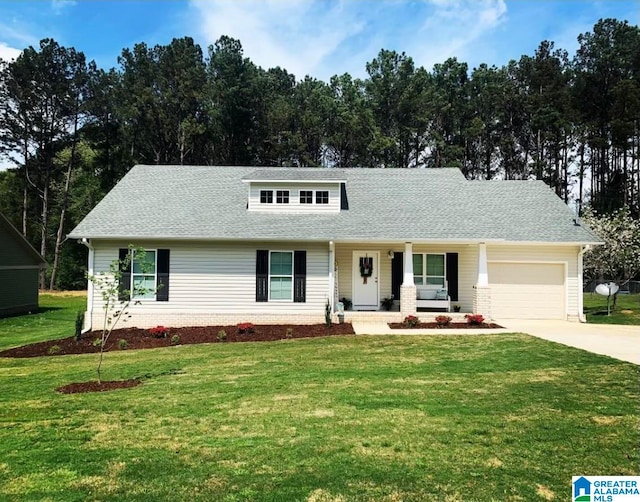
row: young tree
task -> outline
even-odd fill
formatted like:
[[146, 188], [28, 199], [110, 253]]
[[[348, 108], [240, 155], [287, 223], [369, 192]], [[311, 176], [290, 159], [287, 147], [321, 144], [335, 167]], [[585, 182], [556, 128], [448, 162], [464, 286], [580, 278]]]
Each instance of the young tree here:
[[[590, 210], [586, 210], [582, 220], [606, 243], [601, 246], [595, 246], [585, 253], [584, 262], [584, 269], [585, 277], [591, 280], [595, 279], [614, 282], [619, 285], [623, 285], [640, 274], [640, 220], [634, 219], [631, 215], [629, 209], [625, 207], [611, 214], [599, 216]], [[616, 298], [614, 294], [614, 309], [616, 302]]]
[[103, 304], [104, 316], [99, 345], [100, 350], [97, 370], [98, 384], [102, 381], [102, 366], [105, 348], [111, 334], [120, 321], [126, 322], [130, 315], [128, 311], [130, 306], [140, 304], [139, 298], [152, 291], [130, 280], [128, 285], [125, 280], [125, 271], [129, 270], [133, 265], [139, 266], [142, 273], [148, 270], [153, 265], [146, 260], [146, 250], [129, 245], [129, 251], [124, 258], [113, 260], [110, 264], [108, 272], [102, 272], [88, 277], [101, 296]]

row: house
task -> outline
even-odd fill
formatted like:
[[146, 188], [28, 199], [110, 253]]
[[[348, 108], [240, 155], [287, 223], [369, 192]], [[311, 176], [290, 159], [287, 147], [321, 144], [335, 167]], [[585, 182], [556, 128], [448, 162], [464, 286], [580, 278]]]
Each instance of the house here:
[[[125, 282], [160, 288], [131, 310], [133, 325], [200, 325], [241, 322], [322, 322], [327, 300], [335, 311], [338, 298], [350, 298], [355, 311], [379, 310], [382, 298], [395, 296], [399, 317], [416, 313], [416, 284], [438, 284], [463, 312], [480, 313], [489, 318], [538, 318], [582, 320], [582, 256], [587, 247], [600, 241], [576, 219], [570, 209], [541, 181], [467, 181], [458, 169], [272, 168], [204, 166], [162, 166], [136, 165], [69, 235], [89, 247], [89, 273], [106, 271], [113, 260], [126, 256], [128, 244], [145, 247], [150, 268], [144, 275], [138, 263], [126, 272]], [[89, 285], [87, 320], [102, 314], [101, 299]]]
[[38, 294], [39, 272], [46, 264], [44, 260], [40, 255], [2, 213], [0, 213], [0, 317], [36, 311], [38, 307]]

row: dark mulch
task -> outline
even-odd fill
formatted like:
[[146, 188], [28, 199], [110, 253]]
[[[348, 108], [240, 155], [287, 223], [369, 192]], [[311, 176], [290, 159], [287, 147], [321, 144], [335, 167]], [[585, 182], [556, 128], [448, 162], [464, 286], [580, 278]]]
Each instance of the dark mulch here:
[[[191, 344], [273, 341], [291, 338], [305, 338], [344, 335], [353, 335], [354, 331], [350, 323], [334, 324], [328, 328], [323, 324], [307, 325], [256, 325], [253, 333], [239, 333], [237, 326], [216, 326], [169, 328], [165, 337], [154, 337], [148, 329], [130, 328], [115, 329], [111, 334], [105, 348], [106, 351], [120, 350], [120, 340], [126, 340], [126, 350], [145, 349]], [[94, 340], [101, 338], [101, 333], [95, 331], [84, 334], [80, 341], [75, 341], [73, 337], [57, 340], [41, 342], [10, 349], [0, 352], [0, 357], [26, 358], [33, 357], [74, 354], [99, 353], [99, 347], [93, 345]], [[218, 333], [223, 330], [226, 334], [226, 340], [222, 341], [218, 340]], [[175, 335], [179, 336], [179, 340], [171, 340]]]
[[59, 392], [67, 394], [93, 392], [103, 392], [118, 389], [134, 387], [141, 384], [141, 380], [135, 379], [129, 379], [131, 380], [108, 381], [96, 382], [98, 381], [93, 381], [69, 384], [55, 389]]
[[470, 324], [465, 322], [461, 322], [457, 323], [453, 322], [446, 326], [439, 325], [434, 322], [423, 322], [413, 327], [409, 327], [400, 322], [396, 323], [387, 323], [391, 329], [477, 329], [498, 328], [502, 328], [504, 327], [494, 323], [483, 323], [479, 325]]

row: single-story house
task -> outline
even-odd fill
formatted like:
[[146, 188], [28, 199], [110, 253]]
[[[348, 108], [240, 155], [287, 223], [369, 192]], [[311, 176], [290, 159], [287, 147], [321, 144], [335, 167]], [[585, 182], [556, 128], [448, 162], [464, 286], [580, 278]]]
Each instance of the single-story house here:
[[4, 215], [0, 212], [0, 317], [37, 311], [39, 306], [38, 299], [39, 271], [47, 264], [42, 257]]
[[[354, 311], [378, 311], [383, 299], [394, 296], [398, 317], [416, 313], [426, 284], [431, 300], [448, 300], [463, 312], [479, 313], [489, 318], [538, 318], [582, 320], [582, 256], [588, 246], [600, 241], [542, 181], [469, 181], [458, 169], [272, 168], [213, 166], [166, 166], [136, 165], [69, 235], [89, 247], [89, 274], [108, 271], [110, 263], [126, 255], [128, 244], [146, 248], [147, 273], [136, 263], [125, 272], [124, 282], [156, 289], [131, 310], [131, 324], [143, 327], [159, 325], [181, 326], [244, 322], [322, 323], [327, 302], [335, 313], [339, 299], [348, 298]], [[87, 321], [103, 314], [101, 298], [89, 284]]]

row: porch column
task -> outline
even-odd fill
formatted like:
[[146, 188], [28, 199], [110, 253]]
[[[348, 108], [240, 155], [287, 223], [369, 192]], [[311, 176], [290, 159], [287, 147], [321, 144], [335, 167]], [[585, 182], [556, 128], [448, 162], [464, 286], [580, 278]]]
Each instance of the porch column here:
[[417, 310], [416, 303], [416, 287], [414, 283], [414, 277], [412, 251], [412, 242], [405, 242], [404, 259], [404, 267], [403, 282], [400, 288], [400, 311], [402, 316], [415, 315]]
[[333, 241], [329, 241], [329, 260], [328, 264], [329, 268], [329, 291], [328, 297], [330, 304], [332, 312], [335, 312], [335, 245]]
[[476, 284], [474, 285], [473, 300], [473, 312], [476, 314], [481, 314], [487, 319], [491, 319], [491, 298], [488, 277], [488, 271], [487, 258], [486, 243], [483, 242], [479, 243], [478, 256], [478, 274]]

